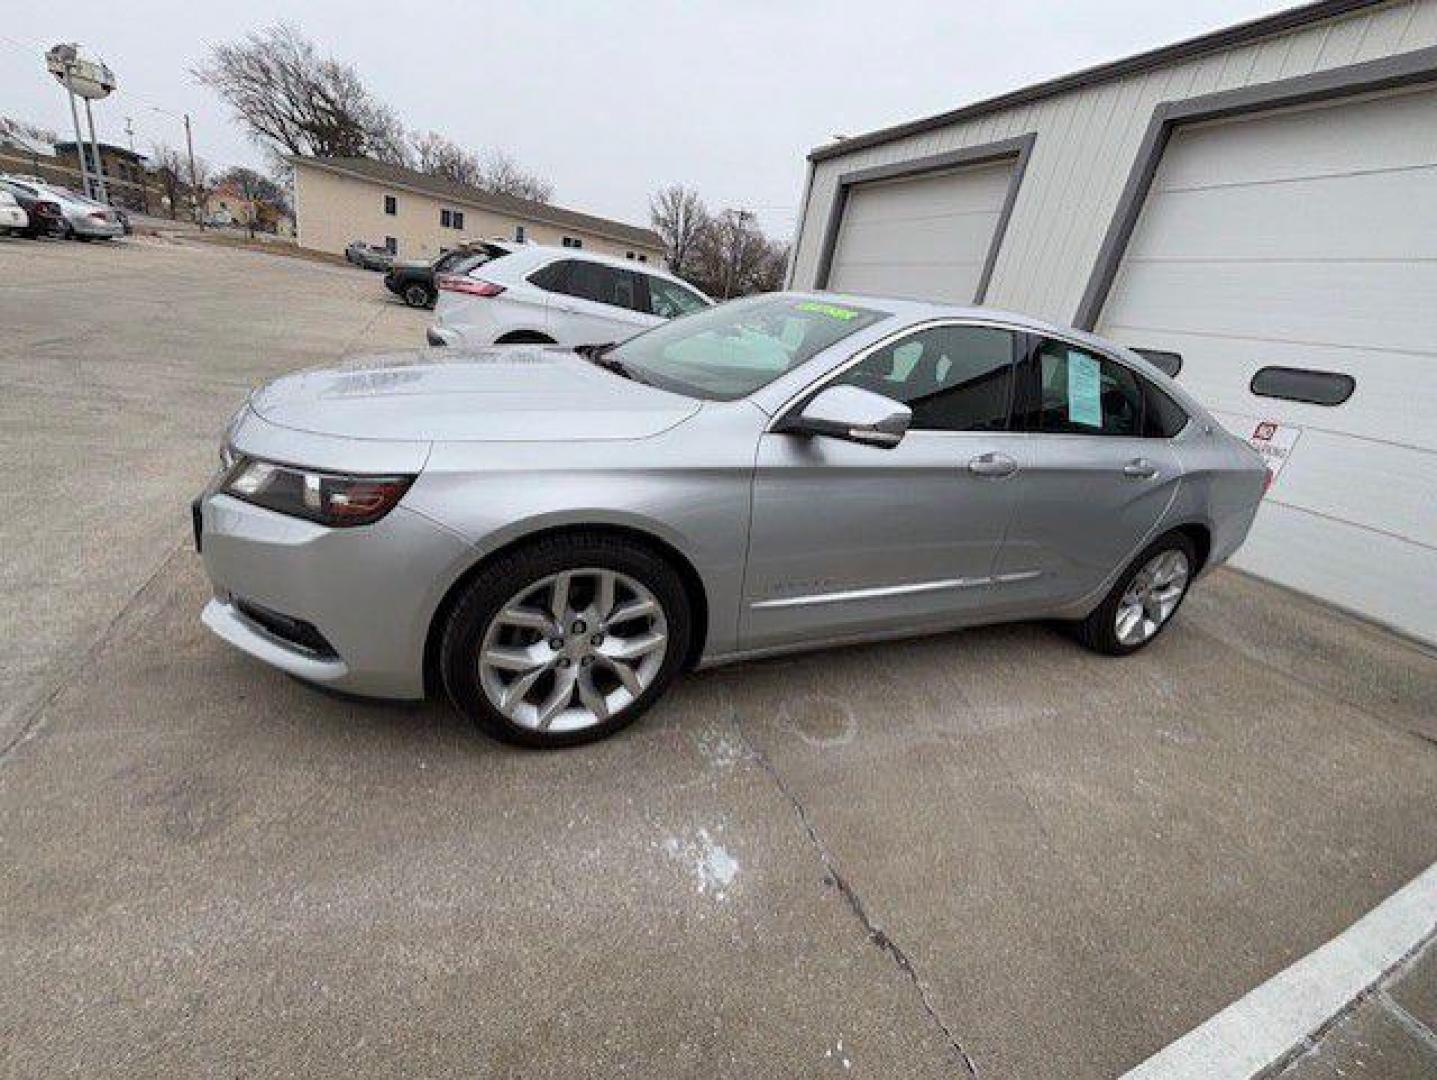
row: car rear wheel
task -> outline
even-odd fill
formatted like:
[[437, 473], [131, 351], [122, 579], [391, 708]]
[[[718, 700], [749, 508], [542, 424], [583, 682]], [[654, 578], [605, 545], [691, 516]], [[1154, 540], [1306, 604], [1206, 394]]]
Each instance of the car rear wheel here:
[[632, 723], [662, 694], [677, 673], [686, 654], [690, 631], [690, 609], [681, 579], [669, 562], [642, 546], [598, 534], [573, 534], [542, 540], [497, 559], [469, 584], [448, 618], [440, 648], [444, 684], [454, 706], [492, 736], [515, 744], [543, 748], [570, 746], [601, 739]]
[[1097, 652], [1118, 656], [1131, 654], [1151, 643], [1171, 621], [1186, 595], [1196, 566], [1195, 550], [1188, 537], [1176, 532], [1161, 537], [1138, 555], [1120, 577], [1098, 608], [1076, 626], [1076, 636], [1083, 644]]
[[403, 294], [403, 299], [408, 306], [415, 308], [427, 308], [432, 304], [434, 299], [431, 289], [422, 283], [414, 283], [405, 287]]

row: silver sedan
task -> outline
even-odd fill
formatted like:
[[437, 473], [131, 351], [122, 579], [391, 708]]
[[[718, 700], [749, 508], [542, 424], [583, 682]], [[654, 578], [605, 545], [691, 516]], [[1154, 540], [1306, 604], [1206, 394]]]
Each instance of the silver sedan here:
[[1165, 629], [1197, 576], [1231, 556], [1251, 526], [1267, 477], [1260, 458], [1167, 377], [1132, 352], [1089, 335], [990, 310], [825, 294], [776, 293], [731, 303], [668, 323], [616, 346], [515, 346], [418, 352], [292, 375], [259, 388], [226, 431], [220, 471], [194, 507], [195, 536], [215, 591], [202, 620], [233, 646], [301, 678], [359, 694], [412, 699], [443, 689], [457, 709], [496, 737], [531, 746], [569, 745], [610, 735], [639, 716], [683, 669], [774, 653], [1029, 618], [1064, 620], [1087, 647], [1118, 656], [1145, 647]]

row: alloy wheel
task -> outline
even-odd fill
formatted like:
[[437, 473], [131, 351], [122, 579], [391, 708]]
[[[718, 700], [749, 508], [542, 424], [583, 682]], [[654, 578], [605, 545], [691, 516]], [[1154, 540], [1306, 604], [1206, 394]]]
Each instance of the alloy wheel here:
[[627, 574], [601, 568], [582, 568], [550, 575], [519, 590], [499, 609], [484, 632], [477, 660], [481, 688], [493, 707], [518, 726], [545, 732], [573, 732], [605, 722], [635, 702], [656, 679], [667, 652], [668, 628], [662, 606], [648, 588]]
[[1115, 631], [1118, 641], [1125, 646], [1140, 645], [1152, 638], [1175, 611], [1187, 587], [1190, 575], [1189, 560], [1183, 551], [1170, 548], [1160, 552], [1147, 562], [1129, 583], [1118, 604], [1115, 619]]

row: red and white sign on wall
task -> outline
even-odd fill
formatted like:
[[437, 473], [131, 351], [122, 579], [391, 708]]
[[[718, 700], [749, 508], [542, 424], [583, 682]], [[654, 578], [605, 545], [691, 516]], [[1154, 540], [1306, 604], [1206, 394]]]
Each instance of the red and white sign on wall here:
[[1269, 473], [1268, 488], [1272, 486], [1289, 458], [1302, 430], [1298, 427], [1264, 420], [1257, 423], [1252, 433], [1248, 438], [1249, 443], [1263, 458]]

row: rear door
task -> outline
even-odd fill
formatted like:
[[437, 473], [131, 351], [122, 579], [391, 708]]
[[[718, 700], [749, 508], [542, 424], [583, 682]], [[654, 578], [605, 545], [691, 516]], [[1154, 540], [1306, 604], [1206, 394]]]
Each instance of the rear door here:
[[1020, 366], [1017, 424], [1028, 433], [1025, 466], [1017, 481], [1018, 502], [1001, 556], [998, 574], [1015, 582], [1006, 599], [1025, 604], [1054, 605], [1077, 600], [1093, 592], [1145, 544], [1171, 504], [1181, 481], [1180, 463], [1168, 439], [1145, 434], [1144, 382], [1136, 372], [1108, 357], [1055, 338], [1028, 337], [1028, 355]]
[[586, 260], [572, 259], [563, 261], [563, 278], [549, 300], [550, 332], [560, 344], [597, 344], [624, 340], [660, 321], [647, 312], [647, 291], [638, 272]]

